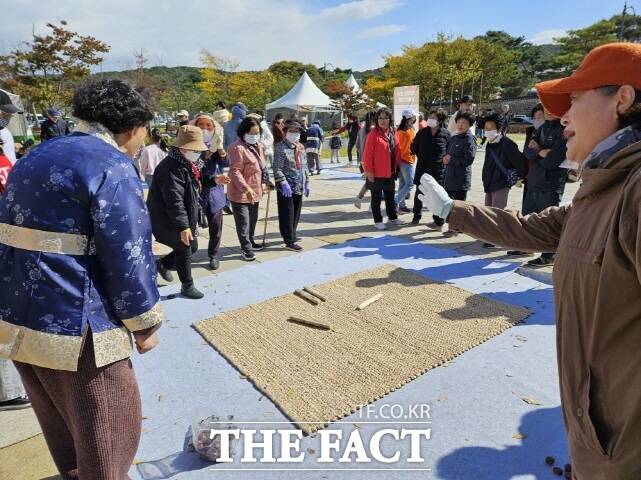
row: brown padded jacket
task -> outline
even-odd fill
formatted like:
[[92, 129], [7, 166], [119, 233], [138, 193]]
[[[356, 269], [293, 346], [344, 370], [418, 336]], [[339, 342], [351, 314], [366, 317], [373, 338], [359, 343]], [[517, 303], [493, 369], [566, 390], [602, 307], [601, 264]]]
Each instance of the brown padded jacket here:
[[548, 251], [557, 253], [553, 275], [561, 401], [575, 478], [579, 480], [641, 480], [641, 141], [615, 153], [601, 168], [584, 171], [582, 184], [571, 205], [550, 208], [539, 214], [523, 216], [516, 212], [475, 206], [456, 201], [449, 218], [450, 227], [485, 241], [524, 251]]

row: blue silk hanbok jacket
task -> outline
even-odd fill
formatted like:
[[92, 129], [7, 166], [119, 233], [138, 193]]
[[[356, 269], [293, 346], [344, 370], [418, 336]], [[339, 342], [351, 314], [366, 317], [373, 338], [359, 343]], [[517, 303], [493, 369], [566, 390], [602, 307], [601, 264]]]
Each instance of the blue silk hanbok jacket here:
[[143, 188], [131, 160], [108, 142], [96, 136], [77, 133], [70, 136], [55, 138], [37, 147], [16, 163], [10, 175], [4, 196], [0, 200], [0, 357], [53, 369], [76, 371], [84, 335], [91, 333], [98, 367], [129, 357], [132, 351], [131, 332], [153, 328], [162, 321], [149, 219], [143, 196]]

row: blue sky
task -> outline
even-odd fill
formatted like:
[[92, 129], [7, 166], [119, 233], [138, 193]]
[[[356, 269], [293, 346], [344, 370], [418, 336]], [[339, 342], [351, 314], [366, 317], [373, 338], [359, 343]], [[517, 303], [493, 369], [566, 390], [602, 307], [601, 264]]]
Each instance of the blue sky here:
[[[536, 0], [532, 2], [500, 1], [488, 2], [461, 0], [456, 2], [407, 0], [184, 0], [112, 0], [108, 2], [91, 0], [58, 0], [44, 3], [40, 0], [22, 0], [15, 2], [0, 0], [4, 17], [0, 31], [0, 51], [6, 52], [31, 36], [31, 31], [44, 32], [45, 22], [65, 19], [71, 28], [106, 41], [112, 47], [104, 62], [104, 70], [133, 68], [133, 49], [145, 48], [150, 65], [199, 65], [199, 54], [202, 49], [238, 60], [241, 69], [262, 69], [277, 60], [290, 59], [321, 65], [326, 62], [337, 67], [361, 70], [383, 65], [382, 55], [399, 53], [404, 44], [418, 45], [435, 38], [438, 32], [472, 37], [488, 30], [502, 30], [541, 43], [569, 29], [580, 28], [622, 11], [623, 1]], [[641, 0], [634, 0], [630, 3], [641, 11]]]

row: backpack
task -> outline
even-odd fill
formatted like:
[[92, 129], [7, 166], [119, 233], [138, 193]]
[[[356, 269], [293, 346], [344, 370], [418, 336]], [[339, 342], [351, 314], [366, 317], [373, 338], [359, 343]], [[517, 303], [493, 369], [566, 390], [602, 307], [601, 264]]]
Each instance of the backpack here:
[[340, 149], [342, 146], [342, 141], [340, 137], [336, 135], [331, 137], [330, 142], [330, 149]]

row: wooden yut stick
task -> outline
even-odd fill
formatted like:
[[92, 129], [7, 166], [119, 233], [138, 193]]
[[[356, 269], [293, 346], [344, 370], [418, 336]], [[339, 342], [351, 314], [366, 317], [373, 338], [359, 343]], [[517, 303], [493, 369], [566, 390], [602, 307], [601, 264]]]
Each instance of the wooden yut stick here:
[[296, 290], [295, 289], [294, 294], [307, 301], [315, 305], [319, 305], [320, 304], [320, 300], [306, 293], [301, 290]]
[[300, 318], [291, 316], [292, 317], [289, 317], [288, 321], [308, 326], [325, 330], [329, 330], [331, 329], [330, 325], [324, 323]]
[[326, 297], [322, 295], [308, 287], [304, 286], [303, 289], [304, 291], [317, 298], [324, 302], [328, 301], [327, 300]]
[[379, 300], [383, 297], [383, 294], [378, 294], [361, 303], [356, 309], [357, 310], [362, 310], [373, 303]]

